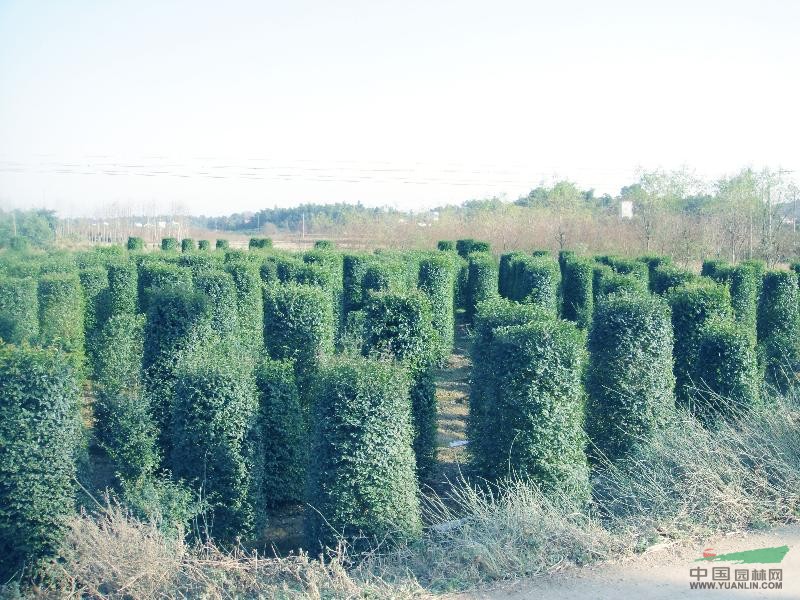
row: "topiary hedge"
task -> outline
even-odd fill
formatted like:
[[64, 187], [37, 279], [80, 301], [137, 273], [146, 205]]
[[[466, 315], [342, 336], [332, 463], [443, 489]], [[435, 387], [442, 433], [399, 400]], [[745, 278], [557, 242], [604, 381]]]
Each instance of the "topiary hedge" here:
[[38, 314], [37, 282], [34, 278], [19, 279], [8, 277], [0, 277], [0, 340], [10, 343], [18, 344], [34, 341], [38, 336], [39, 331]]
[[230, 248], [229, 240], [225, 239], [217, 239], [215, 243], [215, 248], [218, 250], [226, 250]]
[[588, 328], [591, 321], [594, 306], [593, 291], [594, 265], [590, 260], [572, 255], [566, 255], [563, 260], [562, 276], [562, 315], [565, 319], [576, 322], [580, 328], [584, 329]]
[[365, 274], [372, 260], [371, 256], [364, 254], [345, 254], [343, 257], [343, 293], [342, 300], [344, 317], [350, 312], [362, 309], [364, 299], [364, 292], [363, 283]]
[[494, 392], [492, 387], [493, 365], [490, 359], [490, 350], [494, 337], [494, 330], [503, 326], [525, 324], [548, 316], [538, 307], [533, 305], [523, 305], [503, 298], [494, 298], [478, 304], [474, 320], [472, 340], [470, 346], [470, 357], [472, 361], [472, 371], [470, 379], [469, 414], [467, 421], [467, 436], [470, 441], [474, 465], [477, 472], [487, 475], [491, 467], [480, 462], [481, 457], [488, 456], [488, 452], [479, 447], [484, 443], [488, 443], [491, 437], [486, 428], [487, 424], [485, 416], [487, 408], [494, 398]]
[[181, 241], [181, 250], [183, 253], [195, 251], [197, 247], [195, 240], [190, 238], [183, 238]]
[[111, 263], [108, 268], [108, 301], [107, 310], [109, 316], [125, 314], [136, 314], [138, 306], [138, 272], [135, 264], [130, 261]]
[[184, 479], [201, 494], [208, 504], [211, 513], [207, 523], [208, 533], [217, 539], [232, 541], [252, 535], [255, 519], [254, 495], [260, 486], [261, 476], [253, 467], [260, 464], [250, 461], [255, 449], [248, 447], [257, 423], [258, 397], [252, 372], [236, 364], [235, 356], [222, 357], [219, 351], [210, 351], [207, 356], [193, 356], [184, 362], [176, 373], [175, 398], [171, 413], [173, 442], [169, 456], [169, 464], [175, 477]]
[[199, 240], [198, 245], [198, 249], [201, 251], [210, 251], [211, 247], [210, 241], [208, 240], [202, 239], [204, 240]]
[[331, 250], [335, 249], [335, 243], [330, 240], [317, 240], [314, 244], [314, 249], [321, 250]]
[[181, 289], [167, 288], [156, 292], [152, 297], [145, 325], [143, 355], [143, 370], [145, 398], [150, 404], [159, 433], [159, 445], [163, 455], [167, 457], [172, 441], [170, 426], [170, 414], [177, 367], [184, 354], [194, 351], [208, 334], [211, 308], [206, 295]]
[[674, 371], [676, 379], [676, 397], [678, 402], [688, 407], [693, 403], [697, 379], [695, 368], [698, 360], [697, 356], [699, 336], [705, 324], [712, 319], [723, 319], [732, 318], [732, 308], [728, 288], [709, 281], [700, 280], [671, 290], [668, 298], [671, 306], [674, 341]]
[[236, 290], [232, 277], [228, 273], [221, 271], [200, 274], [195, 280], [196, 289], [208, 297], [211, 314], [211, 323], [214, 330], [218, 335], [231, 337], [236, 334], [237, 321], [236, 300]]
[[525, 256], [524, 252], [514, 251], [501, 254], [499, 262], [498, 290], [500, 297], [513, 299], [514, 289], [515, 284], [514, 261]]
[[263, 313], [262, 282], [256, 266], [250, 263], [233, 263], [226, 265], [226, 270], [232, 278], [235, 287], [236, 299], [236, 311], [237, 331], [244, 345], [256, 355], [262, 353], [264, 346]]
[[277, 360], [290, 359], [294, 361], [295, 375], [304, 410], [308, 411], [312, 403], [312, 382], [322, 357], [333, 352], [335, 325], [333, 308], [329, 294], [319, 287], [290, 283], [269, 285], [263, 291], [264, 309], [264, 334], [265, 344], [271, 358]]
[[705, 276], [719, 282], [722, 275], [730, 266], [728, 262], [721, 259], [707, 259], [703, 261], [701, 269], [701, 276]]
[[375, 257], [366, 268], [362, 280], [362, 289], [364, 294], [363, 301], [367, 300], [368, 292], [401, 292], [407, 289], [406, 278], [405, 265], [401, 262], [390, 257]]
[[722, 419], [736, 419], [759, 404], [759, 391], [762, 379], [757, 362], [755, 339], [752, 334], [733, 321], [725, 320], [711, 320], [705, 324], [698, 339], [697, 363], [695, 370], [698, 389], [694, 395], [691, 411], [708, 427], [714, 426]]
[[487, 253], [474, 253], [469, 255], [468, 263], [465, 300], [466, 317], [468, 321], [472, 321], [478, 303], [498, 296], [498, 287], [499, 273], [497, 264], [492, 256]]
[[798, 276], [792, 271], [770, 270], [764, 274], [757, 318], [757, 338], [766, 372], [767, 380], [782, 390], [786, 390], [794, 382], [795, 374], [800, 366], [800, 314], [798, 314]]
[[267, 249], [272, 248], [273, 244], [272, 239], [264, 237], [265, 238], [250, 238], [248, 245], [249, 249]]
[[653, 268], [651, 277], [650, 288], [652, 292], [661, 295], [666, 295], [671, 290], [697, 280], [697, 275], [691, 272], [676, 266], [669, 263], [662, 263]]
[[616, 459], [626, 455], [635, 444], [650, 437], [663, 426], [674, 409], [673, 338], [670, 311], [665, 301], [656, 296], [640, 295], [612, 295], [597, 304], [588, 339], [589, 358], [586, 385], [588, 395], [587, 410], [587, 431], [598, 456]]
[[314, 412], [311, 457], [307, 498], [312, 510], [306, 511], [306, 530], [309, 545], [336, 546], [340, 535], [355, 545], [357, 550], [377, 542], [393, 541], [400, 542], [416, 538], [421, 534], [421, 523], [412, 439], [409, 393], [410, 381], [404, 369], [389, 362], [361, 357], [339, 357], [322, 367], [316, 386], [317, 401]]
[[76, 368], [82, 369], [85, 363], [84, 300], [79, 278], [75, 275], [57, 273], [41, 276], [38, 286], [38, 294], [40, 343], [45, 346], [51, 346], [70, 355]]
[[289, 360], [279, 361], [263, 358], [256, 368], [256, 381], [259, 397], [259, 409], [258, 426], [260, 430], [261, 445], [259, 451], [263, 461], [262, 495], [269, 507], [303, 501], [308, 457], [308, 434], [295, 380], [293, 363]]
[[99, 334], [95, 389], [96, 397], [93, 407], [95, 419], [94, 432], [100, 446], [108, 456], [119, 480], [132, 481], [153, 473], [160, 464], [156, 442], [157, 428], [148, 398], [144, 394], [141, 369], [143, 360], [145, 316], [122, 313], [111, 317], [104, 325]]
[[763, 274], [759, 268], [751, 263], [742, 263], [730, 269], [727, 277], [735, 319], [752, 337], [756, 336], [757, 317], [759, 296], [762, 285]]
[[429, 258], [423, 259], [420, 263], [418, 289], [427, 296], [431, 306], [431, 316], [432, 324], [437, 336], [437, 346], [435, 354], [435, 363], [443, 366], [452, 352], [454, 340], [454, 273], [451, 260], [446, 256], [434, 255]]
[[162, 251], [177, 251], [179, 247], [179, 241], [173, 237], [163, 238], [161, 241], [161, 247]]
[[108, 273], [104, 267], [95, 267], [81, 270], [79, 275], [84, 297], [84, 326], [86, 350], [91, 372], [95, 373], [96, 361], [98, 349], [98, 337], [102, 326], [108, 318], [109, 288]]
[[140, 237], [129, 237], [127, 241], [127, 250], [132, 251], [140, 251], [144, 249], [144, 240]]
[[0, 479], [0, 579], [6, 582], [24, 570], [31, 575], [40, 560], [52, 557], [59, 548], [68, 525], [68, 517], [74, 513], [74, 481], [76, 474], [76, 460], [81, 438], [78, 405], [80, 392], [75, 372], [69, 360], [58, 351], [6, 345], [0, 345]]
[[536, 304], [554, 316], [558, 315], [560, 279], [560, 271], [556, 262], [547, 255], [532, 256], [522, 255], [513, 259], [511, 267], [513, 280], [510, 298], [525, 303]]
[[192, 274], [190, 270], [171, 263], [153, 260], [146, 260], [139, 263], [138, 272], [138, 285], [139, 305], [142, 312], [147, 312], [149, 308], [149, 299], [156, 292], [163, 289], [171, 289], [192, 290]]
[[437, 242], [437, 250], [450, 252], [456, 250], [456, 245], [454, 241], [446, 240], [441, 240]]
[[487, 405], [485, 413], [487, 439], [473, 449], [483, 454], [476, 459], [487, 468], [487, 476], [498, 478], [513, 475], [534, 481], [546, 492], [561, 491], [580, 504], [589, 498], [589, 471], [585, 452], [586, 438], [583, 429], [583, 410], [584, 396], [581, 381], [585, 354], [583, 337], [574, 324], [552, 318], [543, 318], [521, 325], [501, 327], [495, 330], [489, 350], [489, 360], [494, 401]]
[[403, 362], [408, 366], [412, 378], [411, 399], [412, 403], [413, 443], [418, 471], [424, 477], [429, 475], [436, 461], [437, 405], [432, 371], [432, 367], [437, 357], [437, 338], [432, 325], [430, 303], [423, 293], [410, 292], [405, 294], [381, 293], [372, 295], [364, 309], [364, 354], [393, 358]]

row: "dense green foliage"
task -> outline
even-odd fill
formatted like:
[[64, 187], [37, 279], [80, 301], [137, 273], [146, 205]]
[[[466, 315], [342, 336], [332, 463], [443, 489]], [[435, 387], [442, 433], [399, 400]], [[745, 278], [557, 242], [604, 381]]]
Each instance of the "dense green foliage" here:
[[296, 379], [304, 409], [308, 410], [312, 403], [312, 382], [322, 357], [333, 352], [335, 325], [333, 309], [330, 296], [320, 287], [290, 283], [268, 285], [263, 292], [264, 306], [264, 336], [266, 348], [274, 360], [293, 359]]
[[593, 286], [594, 270], [593, 263], [588, 259], [572, 255], [567, 255], [563, 257], [562, 278], [562, 315], [565, 319], [576, 322], [580, 328], [587, 329], [591, 321], [593, 310]]
[[491, 442], [492, 431], [486, 418], [486, 414], [494, 400], [494, 391], [492, 385], [494, 375], [490, 352], [494, 338], [494, 332], [499, 327], [524, 324], [547, 317], [538, 306], [521, 304], [500, 298], [494, 298], [478, 304], [473, 327], [473, 336], [470, 347], [470, 354], [472, 361], [472, 374], [470, 380], [470, 392], [469, 415], [467, 423], [467, 436], [470, 441], [471, 451], [476, 471], [487, 477], [492, 466], [481, 461], [492, 454], [489, 449], [483, 449], [483, 445]]
[[672, 320], [674, 336], [674, 372], [676, 380], [676, 397], [678, 402], [688, 407], [692, 404], [696, 391], [697, 377], [696, 368], [698, 364], [698, 342], [704, 325], [712, 319], [726, 319], [732, 317], [731, 299], [727, 287], [703, 280], [672, 289], [669, 295], [669, 300], [672, 311]]
[[217, 239], [215, 243], [215, 246], [217, 250], [226, 250], [230, 248], [229, 240], [225, 239]]
[[409, 392], [410, 382], [404, 369], [379, 359], [351, 357], [334, 359], [321, 370], [316, 389], [317, 400], [314, 411], [311, 459], [309, 468], [308, 501], [312, 509], [305, 513], [308, 543], [335, 547], [339, 534], [360, 547], [366, 542], [400, 541], [417, 537], [422, 532], [413, 450]]
[[420, 263], [418, 289], [427, 295], [431, 308], [431, 318], [433, 327], [438, 339], [436, 344], [435, 361], [438, 365], [443, 365], [452, 352], [454, 340], [454, 271], [452, 267], [452, 262], [448, 257], [441, 255], [435, 255], [429, 258], [423, 259]]
[[463, 258], [467, 258], [471, 253], [478, 252], [490, 252], [491, 248], [489, 243], [484, 241], [479, 241], [469, 238], [467, 239], [461, 239], [456, 241], [456, 252]]
[[596, 308], [588, 340], [589, 360], [586, 385], [588, 394], [587, 413], [587, 431], [598, 456], [615, 459], [626, 455], [635, 444], [651, 436], [664, 425], [674, 408], [673, 339], [669, 308], [663, 300], [649, 294], [612, 295], [602, 300]]
[[150, 297], [159, 290], [171, 289], [192, 290], [192, 272], [187, 268], [181, 267], [175, 264], [149, 259], [140, 261], [138, 269], [138, 294], [139, 306], [142, 312], [148, 312]]
[[10, 343], [19, 344], [25, 342], [32, 342], [37, 338], [39, 330], [38, 302], [37, 293], [37, 281], [31, 277], [22, 279], [0, 276], [0, 340]]
[[509, 298], [520, 302], [534, 304], [555, 316], [559, 313], [560, 270], [557, 263], [548, 255], [531, 256], [523, 255], [517, 255], [511, 262], [511, 272], [512, 280], [509, 291]]
[[116, 262], [109, 265], [107, 274], [108, 280], [108, 302], [107, 306], [108, 316], [124, 314], [136, 314], [138, 306], [138, 274], [136, 266], [133, 262], [128, 261], [124, 262]]
[[184, 253], [195, 251], [197, 247], [195, 240], [190, 238], [183, 238], [181, 241], [181, 251]]
[[214, 331], [220, 336], [232, 336], [236, 333], [237, 321], [237, 313], [236, 290], [232, 277], [224, 271], [217, 271], [200, 274], [195, 280], [195, 288], [207, 296], [212, 319], [211, 323]]
[[264, 343], [262, 286], [259, 273], [256, 266], [250, 263], [241, 262], [226, 264], [226, 270], [232, 278], [235, 287], [236, 307], [236, 330], [245, 347], [249, 349], [256, 355], [261, 353]]
[[256, 371], [256, 381], [259, 397], [259, 408], [258, 423], [260, 442], [258, 452], [262, 458], [263, 481], [261, 495], [270, 507], [303, 500], [308, 456], [308, 441], [305, 421], [295, 380], [293, 364], [289, 360], [277, 361], [265, 358], [259, 362]]
[[84, 299], [79, 278], [75, 275], [56, 273], [42, 276], [39, 281], [38, 296], [40, 341], [42, 345], [54, 347], [70, 355], [75, 366], [79, 369], [83, 368], [85, 360]]
[[446, 240], [441, 240], [437, 242], [437, 250], [442, 251], [456, 251], [456, 246], [454, 241]]
[[473, 319], [477, 305], [481, 302], [498, 296], [498, 282], [499, 276], [498, 265], [489, 253], [479, 253], [469, 254], [466, 285], [465, 302], [466, 316], [469, 321]]
[[126, 246], [129, 251], [139, 251], [144, 249], [144, 240], [140, 237], [129, 237]]
[[176, 251], [180, 248], [178, 239], [173, 237], [163, 238], [161, 241], [161, 251]]
[[729, 285], [732, 306], [737, 323], [752, 336], [756, 335], [758, 305], [760, 291], [762, 286], [763, 270], [752, 263], [744, 262], [728, 270], [727, 279]]
[[718, 282], [725, 277], [725, 273], [729, 268], [730, 265], [726, 261], [719, 259], [708, 259], [703, 261], [701, 269], [701, 276], [706, 276]]
[[4, 582], [24, 569], [33, 570], [39, 560], [53, 556], [57, 550], [67, 527], [67, 518], [74, 512], [74, 481], [80, 436], [80, 423], [78, 415], [79, 388], [75, 372], [69, 360], [55, 351], [0, 345], [0, 464], [0, 579]]
[[247, 246], [251, 249], [267, 249], [272, 248], [273, 244], [271, 238], [250, 238]]
[[371, 256], [364, 254], [345, 254], [343, 257], [343, 294], [342, 301], [343, 305], [342, 309], [345, 316], [351, 311], [359, 310], [363, 307], [364, 293], [363, 283], [365, 274], [371, 262]]
[[251, 430], [256, 422], [258, 399], [253, 375], [236, 360], [235, 354], [226, 356], [211, 352], [208, 356], [194, 357], [185, 361], [176, 372], [175, 398], [171, 413], [173, 443], [169, 456], [169, 464], [175, 476], [184, 479], [197, 490], [208, 503], [211, 513], [207, 520], [208, 534], [217, 539], [228, 541], [247, 537], [252, 533], [255, 522], [254, 496], [260, 487], [261, 474], [254, 466]]
[[413, 445], [416, 457], [417, 468], [422, 476], [429, 475], [435, 463], [436, 449], [437, 406], [432, 371], [432, 366], [437, 358], [437, 337], [432, 324], [430, 303], [424, 293], [412, 292], [403, 294], [386, 292], [373, 294], [364, 309], [365, 316], [364, 329], [364, 354], [397, 359], [408, 367], [412, 380], [411, 394], [413, 433]]
[[199, 240], [198, 245], [198, 249], [201, 251], [210, 251], [211, 247], [210, 241], [205, 239], [201, 240]]
[[583, 428], [583, 411], [584, 397], [581, 381], [584, 360], [583, 337], [572, 323], [551, 318], [542, 318], [523, 325], [508, 326], [495, 329], [488, 353], [490, 382], [494, 400], [485, 407], [485, 414], [487, 439], [473, 450], [482, 453], [477, 458], [478, 463], [485, 466], [490, 477], [502, 477], [511, 474], [537, 482], [546, 492], [556, 490], [564, 492], [578, 503], [589, 499], [588, 465], [585, 452], [586, 440]]
[[736, 418], [759, 403], [759, 391], [761, 379], [756, 356], [755, 337], [749, 332], [733, 321], [719, 320], [711, 320], [703, 327], [698, 340], [697, 364], [695, 369], [697, 389], [691, 407], [692, 412], [707, 426], [713, 426], [722, 418]]
[[515, 260], [525, 256], [524, 252], [514, 251], [501, 254], [499, 262], [498, 290], [500, 297], [512, 299], [514, 284], [514, 278], [513, 265]]
[[335, 243], [330, 240], [317, 240], [314, 244], [314, 249], [321, 250], [331, 250], [335, 249]]
[[758, 309], [757, 337], [766, 370], [767, 380], [785, 390], [794, 379], [794, 374], [800, 363], [800, 315], [798, 311], [798, 275], [792, 271], [771, 270], [765, 273]]
[[210, 309], [206, 295], [184, 290], [171, 288], [157, 292], [153, 297], [147, 316], [144, 337], [143, 359], [144, 389], [146, 400], [150, 405], [159, 431], [159, 443], [162, 455], [166, 456], [171, 445], [170, 416], [173, 392], [178, 364], [185, 354], [194, 350], [209, 333]]
[[104, 325], [99, 335], [96, 374], [96, 400], [93, 407], [95, 418], [94, 432], [99, 444], [107, 454], [118, 477], [122, 480], [132, 481], [153, 473], [159, 464], [156, 440], [157, 434], [155, 421], [142, 385], [142, 366], [144, 347], [144, 328], [145, 320], [143, 316], [122, 313], [111, 317]]
[[664, 295], [673, 289], [696, 280], [697, 276], [691, 272], [669, 263], [659, 263], [651, 272], [650, 288], [655, 294]]

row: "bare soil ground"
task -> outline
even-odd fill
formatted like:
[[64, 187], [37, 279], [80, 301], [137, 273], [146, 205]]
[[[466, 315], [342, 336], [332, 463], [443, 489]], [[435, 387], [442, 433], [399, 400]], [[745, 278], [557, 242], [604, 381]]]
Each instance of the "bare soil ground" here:
[[[532, 598], [543, 598], [565, 600], [671, 600], [677, 598], [699, 600], [715, 598], [770, 599], [787, 598], [800, 599], [800, 525], [794, 524], [764, 531], [738, 533], [706, 540], [701, 543], [654, 547], [642, 555], [619, 561], [602, 563], [585, 567], [572, 567], [545, 577], [523, 580], [467, 594], [451, 596], [452, 600], [520, 600]], [[769, 578], [769, 569], [782, 569], [782, 589], [690, 589], [690, 582], [698, 579], [690, 577], [690, 570], [698, 566], [708, 570], [708, 575], [698, 581], [712, 581], [712, 567], [729, 567], [732, 581], [736, 569], [765, 570]], [[781, 563], [740, 565], [729, 562], [695, 562], [706, 548], [713, 548], [716, 554], [722, 554], [785, 545], [789, 545], [789, 551]]]

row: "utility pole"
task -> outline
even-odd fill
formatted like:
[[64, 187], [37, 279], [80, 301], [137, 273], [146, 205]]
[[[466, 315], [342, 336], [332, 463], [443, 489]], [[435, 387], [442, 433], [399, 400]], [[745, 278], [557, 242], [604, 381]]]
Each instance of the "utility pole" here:
[[305, 237], [305, 216], [304, 211], [302, 214], [301, 212], [302, 218], [302, 238], [304, 241]]

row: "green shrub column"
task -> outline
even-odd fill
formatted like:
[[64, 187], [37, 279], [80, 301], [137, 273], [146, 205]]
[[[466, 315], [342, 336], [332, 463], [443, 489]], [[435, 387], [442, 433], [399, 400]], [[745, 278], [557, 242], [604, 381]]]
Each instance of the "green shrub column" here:
[[649, 295], [614, 295], [600, 302], [596, 309], [588, 340], [589, 360], [586, 382], [588, 396], [586, 428], [591, 440], [599, 455], [614, 459], [624, 456], [637, 441], [645, 440], [663, 427], [675, 408], [674, 391], [675, 381], [672, 362], [673, 340], [670, 312], [666, 302]]
[[414, 459], [409, 395], [410, 381], [404, 369], [390, 362], [362, 357], [337, 357], [322, 368], [318, 381], [307, 497], [311, 509], [306, 511], [306, 528], [309, 545], [336, 546], [340, 535], [357, 545], [357, 550], [377, 542], [409, 540], [421, 535], [421, 522]]
[[8, 343], [20, 344], [24, 342], [33, 342], [38, 335], [39, 327], [37, 288], [37, 281], [32, 278], [19, 279], [0, 276], [0, 339]]
[[563, 276], [562, 280], [563, 300], [562, 314], [564, 318], [577, 323], [580, 328], [587, 329], [591, 322], [593, 310], [593, 265], [589, 260], [567, 254], [563, 261]]
[[68, 524], [67, 519], [74, 511], [74, 479], [76, 475], [76, 458], [81, 437], [78, 404], [80, 392], [75, 372], [69, 360], [57, 351], [0, 345], [0, 481], [0, 580], [6, 582], [23, 568], [34, 569], [38, 560], [52, 557], [59, 547]]
[[472, 321], [478, 303], [498, 296], [499, 271], [493, 256], [487, 253], [474, 253], [469, 256], [467, 272], [466, 293], [466, 317], [468, 321]]
[[795, 374], [800, 366], [800, 314], [798, 314], [798, 276], [792, 271], [772, 270], [764, 275], [757, 320], [757, 338], [766, 371], [767, 380], [782, 390], [786, 390], [795, 381]]
[[418, 292], [412, 292], [407, 294], [391, 293], [374, 294], [365, 307], [364, 340], [364, 354], [390, 357], [403, 362], [408, 369], [412, 379], [411, 395], [414, 438], [413, 443], [418, 471], [423, 478], [429, 476], [436, 462], [437, 405], [432, 367], [436, 357], [437, 338], [432, 325], [430, 303], [425, 295]]
[[438, 365], [443, 366], [452, 352], [454, 340], [454, 274], [450, 257], [439, 255], [435, 255], [430, 258], [424, 259], [420, 262], [418, 287], [427, 297], [431, 305], [431, 312], [432, 324], [438, 338], [435, 360]]
[[74, 365], [80, 370], [84, 369], [85, 361], [84, 299], [79, 277], [69, 274], [55, 273], [42, 276], [39, 281], [38, 294], [40, 343], [45, 346], [52, 346], [70, 355]]
[[545, 492], [556, 491], [564, 492], [579, 504], [589, 499], [588, 465], [586, 455], [586, 439], [583, 429], [583, 411], [584, 397], [581, 382], [584, 359], [583, 337], [574, 324], [552, 318], [544, 318], [523, 325], [509, 326], [496, 329], [490, 351], [496, 401], [488, 405], [486, 434], [491, 438], [478, 447], [488, 454], [480, 459], [494, 478], [512, 475], [536, 482]]

